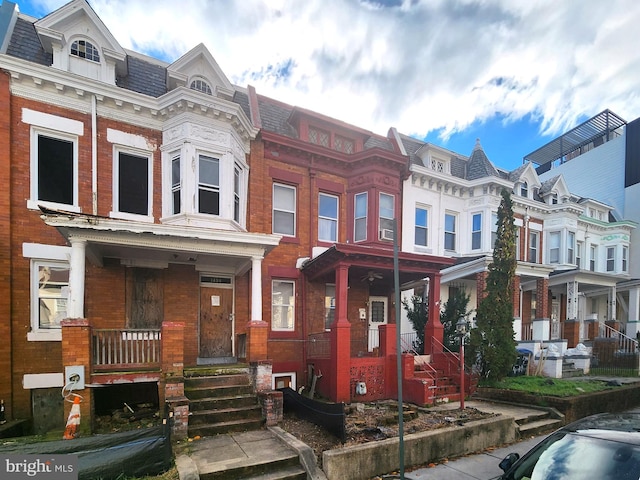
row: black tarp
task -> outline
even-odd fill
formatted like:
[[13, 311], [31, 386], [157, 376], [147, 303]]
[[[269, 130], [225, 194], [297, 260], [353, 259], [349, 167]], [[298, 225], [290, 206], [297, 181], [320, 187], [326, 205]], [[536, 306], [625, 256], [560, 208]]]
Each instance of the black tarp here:
[[73, 454], [78, 456], [78, 480], [114, 480], [123, 476], [137, 476], [154, 475], [164, 472], [171, 467], [173, 458], [168, 425], [159, 426], [116, 433], [95, 435], [88, 437], [81, 437], [71, 440], [30, 443], [22, 443], [18, 440], [14, 443], [0, 446], [0, 453], [7, 454]]
[[278, 389], [283, 392], [283, 410], [286, 412], [293, 412], [300, 418], [311, 422], [325, 429], [339, 439], [344, 443], [346, 439], [344, 403], [328, 403], [322, 402], [305, 397], [299, 394], [294, 390], [290, 388]]

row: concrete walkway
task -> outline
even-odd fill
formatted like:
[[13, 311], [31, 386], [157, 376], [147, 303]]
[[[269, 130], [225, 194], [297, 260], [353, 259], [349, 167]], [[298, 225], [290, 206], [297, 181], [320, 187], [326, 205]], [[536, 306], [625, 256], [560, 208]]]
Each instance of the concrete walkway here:
[[[270, 462], [293, 453], [297, 454], [311, 478], [320, 480], [326, 478], [321, 470], [315, 468], [315, 456], [310, 448], [279, 428], [269, 428], [269, 429], [239, 433], [232, 433], [203, 438], [189, 443], [185, 446], [182, 453], [176, 456], [176, 463], [181, 480], [199, 480], [199, 473], [221, 472], [227, 469]], [[485, 412], [509, 416], [517, 420], [541, 413], [539, 409], [482, 401], [472, 400], [465, 402], [465, 407], [472, 408]], [[408, 479], [420, 480], [434, 478], [479, 478], [477, 477], [448, 477], [418, 476], [430, 473], [436, 469], [429, 469], [425, 474], [416, 469], [414, 477], [404, 476]], [[455, 410], [460, 408], [459, 402], [452, 402], [431, 408], [435, 410]]]

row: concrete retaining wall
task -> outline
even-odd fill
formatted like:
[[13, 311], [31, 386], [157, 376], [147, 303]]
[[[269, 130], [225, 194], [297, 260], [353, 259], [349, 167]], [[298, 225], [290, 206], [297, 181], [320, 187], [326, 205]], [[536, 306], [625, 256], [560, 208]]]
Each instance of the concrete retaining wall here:
[[[446, 458], [479, 451], [489, 447], [516, 441], [516, 429], [514, 420], [510, 417], [499, 416], [492, 418], [469, 422], [464, 425], [405, 435], [404, 440], [405, 467], [428, 463]], [[385, 440], [331, 450], [323, 452], [323, 468], [328, 480], [364, 480], [399, 469], [399, 438]]]

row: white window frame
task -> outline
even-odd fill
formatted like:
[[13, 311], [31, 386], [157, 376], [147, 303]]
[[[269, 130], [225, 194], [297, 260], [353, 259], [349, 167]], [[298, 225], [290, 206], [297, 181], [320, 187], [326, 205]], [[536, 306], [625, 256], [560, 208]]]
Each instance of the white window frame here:
[[576, 246], [575, 263], [578, 269], [582, 269], [582, 265], [583, 261], [582, 260], [584, 248], [584, 242], [580, 241], [576, 241]]
[[528, 182], [525, 181], [524, 180], [520, 186], [520, 196], [526, 198], [528, 198]]
[[[273, 279], [271, 289], [271, 331], [279, 331], [290, 332], [295, 331], [296, 318], [295, 317], [295, 305], [296, 285], [294, 280], [284, 279]], [[290, 297], [291, 303], [276, 303], [275, 300], [277, 297], [275, 288], [278, 283], [288, 284], [291, 285], [292, 296]], [[281, 309], [281, 313], [286, 309], [288, 314], [291, 318], [291, 325], [283, 326], [281, 324], [276, 326], [275, 319], [275, 308]], [[283, 296], [279, 297], [284, 300]]]
[[27, 341], [62, 341], [62, 333], [60, 328], [41, 329], [39, 323], [39, 308], [38, 265], [49, 264], [58, 266], [63, 265], [70, 266], [71, 247], [67, 247], [33, 243], [23, 243], [22, 250], [22, 257], [30, 259], [30, 319], [31, 331], [27, 333]]
[[596, 244], [590, 244], [589, 262], [589, 270], [592, 271], [597, 271], [598, 268], [597, 263], [597, 251], [598, 249]]
[[[28, 201], [28, 208], [37, 210], [39, 205], [56, 209], [56, 208], [80, 213], [78, 187], [79, 180], [78, 173], [78, 136], [57, 131], [38, 127], [31, 127], [30, 150], [30, 161], [31, 165], [30, 186], [30, 201]], [[48, 137], [53, 139], [72, 143], [72, 157], [73, 175], [72, 179], [73, 185], [73, 204], [68, 204], [42, 200], [39, 199], [38, 184], [39, 171], [38, 166], [38, 140], [40, 136]]]
[[623, 244], [622, 249], [622, 255], [621, 259], [622, 263], [622, 272], [627, 273], [628, 271], [628, 264], [629, 254], [628, 256], [629, 247]]
[[[451, 212], [445, 212], [443, 226], [444, 235], [443, 240], [443, 246], [445, 251], [457, 252], [457, 234], [456, 229], [458, 221], [458, 214]], [[453, 219], [453, 230], [447, 230], [447, 218], [449, 217]], [[448, 235], [452, 237], [453, 241], [453, 249], [447, 248], [447, 237]]]
[[286, 377], [290, 377], [291, 379], [291, 387], [293, 390], [297, 390], [297, 384], [296, 373], [294, 372], [281, 372], [277, 373], [273, 373], [272, 378], [272, 389], [276, 391], [277, 381], [280, 378]]
[[237, 223], [242, 225], [243, 216], [242, 199], [244, 198], [243, 191], [243, 176], [244, 172], [241, 166], [236, 162], [234, 164], [233, 176], [234, 174], [233, 195], [233, 206], [232, 219]]
[[[113, 211], [109, 213], [111, 217], [116, 218], [127, 219], [139, 221], [154, 222], [153, 209], [153, 159], [152, 152], [119, 146], [114, 146], [113, 153], [113, 174], [112, 193]], [[147, 213], [146, 215], [120, 211], [119, 185], [120, 154], [130, 155], [142, 158], [146, 158], [147, 162]]]
[[[378, 221], [379, 233], [379, 238], [383, 239], [382, 232], [384, 230], [392, 230], [393, 232], [393, 227], [395, 215], [395, 195], [393, 195], [388, 193], [380, 192], [379, 195]], [[391, 208], [390, 212], [386, 207], [383, 207], [383, 198], [391, 200]]]
[[567, 264], [575, 264], [575, 251], [576, 245], [575, 236], [575, 232], [569, 231], [567, 233]]
[[[182, 198], [183, 185], [182, 160], [180, 152], [175, 152], [170, 155], [170, 180], [171, 190], [170, 203], [171, 207], [170, 212], [171, 215], [178, 215], [182, 213], [184, 205]], [[178, 182], [176, 183], [173, 176], [174, 170], [174, 162], [178, 162]], [[179, 207], [176, 212], [175, 196], [176, 192], [179, 203]]]
[[606, 249], [606, 272], [615, 272], [616, 270], [615, 266], [616, 260], [616, 247], [614, 246], [608, 246]]
[[[368, 237], [368, 192], [361, 192], [354, 195], [354, 227], [353, 234], [354, 242], [366, 241]], [[364, 198], [364, 215], [358, 216], [358, 202], [359, 198]], [[362, 238], [357, 236], [358, 232], [357, 226], [359, 221], [364, 221], [364, 235]]]
[[[491, 215], [491, 244], [490, 246], [492, 250], [495, 249], [495, 243], [497, 242], [498, 236], [498, 217], [497, 212], [492, 212]], [[518, 243], [516, 243], [516, 252], [517, 254], [518, 247]]]
[[[548, 263], [553, 264], [557, 264], [561, 263], [561, 231], [555, 231], [553, 232], [549, 232], [548, 237]], [[553, 242], [555, 238], [558, 241]], [[553, 257], [555, 252], [555, 258]]]
[[[289, 237], [295, 237], [297, 229], [297, 217], [296, 213], [297, 195], [297, 187], [290, 185], [274, 182], [272, 189], [272, 231], [274, 234], [278, 234]], [[275, 223], [276, 212], [280, 212], [292, 216], [292, 224], [291, 226], [292, 232], [276, 231], [276, 221]], [[293, 206], [289, 208], [282, 206], [276, 207], [276, 191], [279, 189], [293, 191]]]
[[539, 233], [536, 231], [529, 231], [529, 242], [527, 256], [527, 261], [530, 263], [538, 263], [539, 261], [538, 257], [539, 247]]
[[[429, 247], [429, 219], [430, 213], [429, 209], [425, 206], [420, 205], [416, 205], [414, 212], [415, 212], [414, 217], [414, 245], [420, 247]], [[421, 244], [416, 241], [417, 237], [418, 231], [424, 231], [424, 244]], [[423, 211], [425, 220], [424, 225], [418, 224], [418, 211]]]
[[[471, 250], [482, 250], [482, 228], [483, 216], [481, 212], [471, 214]], [[475, 224], [476, 218], [480, 217], [479, 218], [479, 224], [477, 227]]]
[[[318, 240], [325, 242], [337, 242], [338, 236], [339, 220], [339, 196], [323, 192], [319, 192], [318, 199]], [[333, 216], [321, 215], [321, 205], [323, 197], [329, 199], [335, 200], [335, 211]], [[332, 235], [324, 236], [323, 235], [325, 229], [321, 228], [321, 224], [332, 225], [333, 229]]]
[[[219, 156], [206, 152], [198, 152], [198, 159], [196, 185], [196, 202], [195, 210], [197, 214], [216, 217], [220, 217], [224, 216], [222, 187], [223, 179], [223, 161]], [[203, 183], [200, 178], [201, 164], [204, 158], [207, 161], [213, 161], [217, 162], [218, 173], [218, 181], [217, 185], [212, 183]], [[200, 190], [207, 192], [218, 193], [218, 213], [200, 212]]]

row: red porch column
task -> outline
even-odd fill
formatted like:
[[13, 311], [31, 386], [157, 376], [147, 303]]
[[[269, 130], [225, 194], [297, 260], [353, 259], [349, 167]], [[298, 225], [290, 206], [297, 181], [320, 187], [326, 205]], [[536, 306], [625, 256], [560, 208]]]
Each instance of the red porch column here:
[[[425, 337], [424, 354], [442, 353], [443, 331], [443, 326], [440, 320], [440, 287], [441, 273], [435, 273], [430, 277], [429, 288], [429, 303], [428, 320], [425, 329]], [[432, 339], [437, 340], [432, 343]]]
[[257, 362], [261, 362], [267, 360], [267, 348], [268, 326], [266, 322], [259, 320], [254, 320], [247, 323], [246, 360], [248, 363]]
[[[77, 319], [65, 319], [61, 322], [62, 340], [62, 357], [63, 371], [65, 366], [80, 366], [84, 367], [85, 379], [85, 384], [90, 383], [91, 367], [91, 328], [87, 319], [79, 318]], [[80, 404], [81, 420], [79, 430], [80, 435], [90, 434], [93, 416], [93, 400], [92, 389], [86, 388], [82, 390], [74, 390], [74, 392], [82, 396], [82, 401]], [[73, 403], [64, 401], [64, 419], [67, 419]]]
[[396, 339], [397, 331], [396, 326], [398, 326], [395, 323], [391, 324], [387, 324], [378, 326], [379, 334], [379, 341], [380, 355], [381, 357], [390, 356], [395, 356], [397, 351]]
[[335, 402], [349, 402], [351, 397], [350, 393], [350, 376], [351, 354], [350, 330], [351, 326], [347, 317], [347, 312], [348, 266], [340, 264], [336, 270], [336, 309], [335, 313], [336, 319], [331, 330], [331, 367], [332, 373], [330, 381], [330, 392]]
[[188, 401], [184, 394], [184, 323], [178, 322], [163, 322], [161, 327], [162, 343], [161, 366], [161, 378], [158, 391], [159, 395], [159, 405], [163, 408], [166, 402], [173, 418], [172, 430], [177, 438], [183, 438], [187, 436], [189, 408]]
[[536, 317], [543, 319], [550, 319], [549, 296], [549, 282], [548, 278], [539, 278], [536, 283]]

